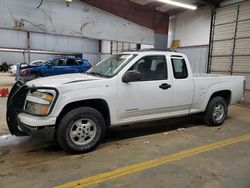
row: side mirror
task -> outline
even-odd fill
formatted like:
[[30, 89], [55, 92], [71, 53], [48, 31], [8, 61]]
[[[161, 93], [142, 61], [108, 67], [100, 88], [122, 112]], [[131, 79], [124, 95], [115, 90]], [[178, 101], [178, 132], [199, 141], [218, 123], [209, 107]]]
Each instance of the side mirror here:
[[123, 75], [122, 80], [125, 84], [126, 83], [134, 81], [139, 81], [140, 79], [140, 72], [139, 72], [135, 70], [130, 70], [132, 71], [128, 71]]
[[53, 65], [49, 63], [48, 65], [47, 63], [48, 68], [51, 68], [52, 66]]

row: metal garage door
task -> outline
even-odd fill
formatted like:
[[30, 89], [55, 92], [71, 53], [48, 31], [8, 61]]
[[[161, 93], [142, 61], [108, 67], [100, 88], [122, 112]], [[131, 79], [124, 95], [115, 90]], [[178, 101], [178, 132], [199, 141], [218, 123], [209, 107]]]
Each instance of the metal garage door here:
[[213, 18], [213, 24], [211, 36], [211, 41], [209, 57], [209, 72], [214, 73], [226, 74], [237, 75], [242, 75], [246, 77], [246, 89], [250, 91], [250, 0], [240, 3], [218, 8], [215, 12]]

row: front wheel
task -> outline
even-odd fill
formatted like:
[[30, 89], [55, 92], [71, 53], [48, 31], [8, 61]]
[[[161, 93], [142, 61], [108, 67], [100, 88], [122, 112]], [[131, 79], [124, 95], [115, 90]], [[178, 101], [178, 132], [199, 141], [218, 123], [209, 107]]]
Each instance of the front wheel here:
[[101, 142], [104, 137], [106, 129], [105, 122], [103, 117], [100, 112], [93, 108], [85, 107], [79, 107], [67, 113], [61, 120], [58, 126], [57, 133], [57, 140], [59, 144], [65, 151], [73, 153], [84, 153], [92, 150], [96, 148], [99, 143]]
[[207, 124], [211, 126], [218, 126], [222, 124], [226, 118], [227, 116], [228, 110], [228, 106], [225, 99], [219, 96], [212, 98], [209, 102], [205, 112], [204, 118], [204, 122]]

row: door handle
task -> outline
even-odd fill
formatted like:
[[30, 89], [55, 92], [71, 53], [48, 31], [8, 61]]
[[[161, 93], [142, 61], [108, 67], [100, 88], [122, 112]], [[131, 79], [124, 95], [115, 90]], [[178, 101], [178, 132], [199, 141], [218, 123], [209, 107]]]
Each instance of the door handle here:
[[166, 90], [172, 87], [171, 86], [171, 85], [166, 83], [164, 83], [160, 85], [159, 88], [164, 89], [162, 90]]

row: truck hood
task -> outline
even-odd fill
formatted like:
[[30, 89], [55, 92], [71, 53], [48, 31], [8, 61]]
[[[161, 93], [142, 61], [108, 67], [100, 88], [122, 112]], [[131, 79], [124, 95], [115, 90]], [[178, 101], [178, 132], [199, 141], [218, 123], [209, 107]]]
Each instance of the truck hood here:
[[53, 76], [48, 77], [40, 78], [27, 82], [26, 85], [30, 87], [57, 87], [63, 85], [80, 82], [81, 82], [96, 80], [104, 79], [102, 78], [85, 74], [79, 73], [75, 73], [73, 74], [68, 74]]

